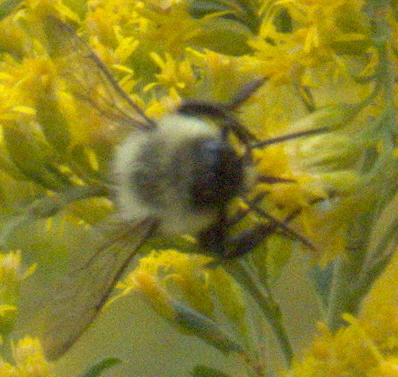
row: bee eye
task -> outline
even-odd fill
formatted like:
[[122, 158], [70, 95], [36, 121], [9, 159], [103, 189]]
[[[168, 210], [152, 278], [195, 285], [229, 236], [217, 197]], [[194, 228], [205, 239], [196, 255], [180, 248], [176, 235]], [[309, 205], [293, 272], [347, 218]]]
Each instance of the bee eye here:
[[231, 199], [239, 194], [243, 188], [243, 164], [240, 158], [236, 154], [232, 147], [226, 143], [212, 140], [206, 140], [196, 145], [196, 163], [192, 173], [192, 184], [190, 189], [192, 196], [192, 203], [194, 208], [220, 208]]

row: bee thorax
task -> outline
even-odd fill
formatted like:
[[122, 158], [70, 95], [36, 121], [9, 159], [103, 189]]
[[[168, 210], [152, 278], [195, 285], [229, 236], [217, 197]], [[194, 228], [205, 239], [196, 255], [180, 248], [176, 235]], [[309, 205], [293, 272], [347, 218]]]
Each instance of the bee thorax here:
[[[159, 218], [161, 222], [160, 229], [166, 233], [197, 233], [214, 222], [218, 211], [231, 199], [243, 191], [244, 171], [242, 162], [230, 145], [221, 140], [220, 131], [200, 120], [192, 117], [170, 116], [159, 124], [158, 129], [150, 132], [135, 132], [122, 144], [116, 154], [115, 165], [117, 176], [117, 199], [120, 211], [125, 220], [137, 220], [150, 216]], [[174, 123], [182, 119], [186, 123], [178, 124]]]

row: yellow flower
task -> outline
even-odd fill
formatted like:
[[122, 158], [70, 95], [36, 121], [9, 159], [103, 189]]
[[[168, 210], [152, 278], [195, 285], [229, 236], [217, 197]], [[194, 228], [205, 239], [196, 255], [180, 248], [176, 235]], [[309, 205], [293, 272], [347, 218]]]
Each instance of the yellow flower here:
[[[297, 72], [310, 87], [314, 87], [320, 82], [330, 81], [340, 77], [348, 78], [351, 61], [345, 56], [360, 55], [366, 53], [371, 44], [370, 34], [371, 34], [370, 24], [363, 11], [365, 3], [360, 0], [343, 0], [334, 2], [278, 0], [280, 1], [265, 2], [262, 11], [262, 21], [259, 34], [249, 39], [248, 43], [255, 51], [252, 58], [247, 59], [247, 69], [253, 69], [277, 83], [288, 83], [295, 79], [291, 72]], [[285, 11], [294, 27], [291, 31], [278, 30], [276, 18], [281, 9]]]
[[372, 369], [368, 372], [367, 376], [372, 377], [397, 377], [398, 375], [398, 357], [392, 357], [386, 356], [380, 363], [378, 366]]
[[10, 252], [6, 254], [0, 254], [0, 308], [1, 306], [0, 315], [0, 332], [2, 337], [6, 337], [11, 329], [12, 330], [17, 313], [17, 307], [19, 296], [20, 287], [23, 280], [33, 272], [35, 268], [35, 264], [27, 270], [25, 272], [21, 265], [21, 251], [17, 251], [15, 252]]
[[368, 296], [364, 302], [360, 314], [360, 319], [363, 326], [370, 335], [379, 345], [385, 349], [389, 349], [394, 350], [398, 349], [398, 292], [397, 288], [398, 274], [398, 258], [396, 254], [395, 256], [382, 276], [377, 280]]
[[13, 346], [13, 357], [16, 365], [15, 366], [5, 361], [0, 358], [0, 375], [6, 377], [31, 377], [35, 376], [46, 377], [55, 377], [56, 375], [52, 365], [45, 361], [43, 352], [39, 340], [26, 337]]
[[186, 60], [180, 62], [176, 62], [169, 53], [165, 53], [165, 58], [164, 60], [156, 53], [155, 52], [151, 53], [152, 60], [154, 60], [161, 70], [161, 73], [156, 75], [159, 83], [163, 86], [169, 87], [170, 86], [174, 86], [180, 89], [186, 89], [186, 85], [190, 87], [194, 85], [196, 81], [194, 76], [193, 69], [190, 62]]
[[375, 377], [392, 376], [396, 376], [398, 372], [397, 365], [397, 355], [384, 354], [357, 319], [349, 315], [344, 315], [345, 320], [349, 322], [348, 326], [339, 330], [336, 334], [331, 334], [321, 323], [319, 326], [320, 335], [316, 338], [311, 347], [301, 362], [295, 362], [292, 369], [286, 375], [290, 377], [313, 377], [342, 376], [353, 377], [370, 376]]
[[212, 301], [208, 291], [203, 269], [205, 264], [211, 260], [203, 256], [192, 256], [180, 253], [174, 250], [165, 250], [163, 251], [151, 252], [149, 255], [140, 259], [139, 266], [122, 281], [117, 287], [124, 290], [121, 295], [127, 294], [131, 291], [138, 291], [143, 293], [159, 314], [166, 317], [170, 317], [171, 313], [170, 302], [171, 298], [180, 300], [185, 302], [200, 312], [211, 316], [213, 309]]
[[15, 366], [12, 365], [0, 359], [0, 372], [1, 376], [8, 377], [56, 377], [56, 374], [53, 365], [46, 361], [44, 355], [42, 348], [38, 339], [34, 338], [26, 337], [13, 346], [12, 352], [15, 363]]
[[163, 250], [159, 251], [153, 251], [147, 256], [140, 259], [139, 266], [122, 281], [118, 283], [117, 288], [124, 290], [111, 301], [130, 293], [139, 292], [149, 302], [158, 315], [166, 319], [181, 332], [188, 335], [195, 335], [219, 349], [226, 351], [235, 351], [242, 352], [241, 346], [235, 341], [235, 337], [225, 330], [217, 321], [217, 313], [221, 312], [227, 319], [229, 324], [233, 329], [247, 344], [249, 335], [248, 328], [245, 318], [246, 309], [241, 289], [233, 279], [221, 267], [213, 268], [207, 265], [212, 259], [208, 257], [181, 253], [174, 250]]
[[152, 43], [151, 51], [164, 51], [177, 56], [181, 54], [186, 46], [186, 43], [200, 33], [203, 22], [195, 19], [191, 17], [187, 4], [182, 1], [178, 2], [174, 2], [170, 7], [164, 9], [155, 6], [149, 2], [146, 3], [142, 2], [143, 6], [138, 12], [150, 22], [151, 26], [145, 34], [141, 34], [148, 39], [144, 43]]

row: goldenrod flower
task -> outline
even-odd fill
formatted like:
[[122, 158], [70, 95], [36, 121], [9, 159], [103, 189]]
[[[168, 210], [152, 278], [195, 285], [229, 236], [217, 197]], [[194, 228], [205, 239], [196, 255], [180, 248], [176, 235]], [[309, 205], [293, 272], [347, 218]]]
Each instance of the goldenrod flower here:
[[362, 325], [366, 331], [379, 346], [386, 350], [393, 350], [398, 348], [398, 298], [396, 286], [396, 282], [398, 278], [397, 265], [397, 256], [395, 256], [391, 262], [384, 275], [376, 282], [369, 295], [364, 302], [363, 307], [360, 313], [360, 320]]
[[12, 352], [15, 365], [13, 365], [0, 359], [0, 372], [3, 377], [31, 377], [35, 376], [48, 377], [57, 377], [53, 365], [46, 361], [44, 355], [42, 348], [38, 339], [26, 337], [13, 346]]
[[291, 377], [296, 376], [304, 377], [337, 375], [352, 376], [390, 376], [392, 377], [398, 375], [397, 362], [398, 358], [395, 352], [388, 351], [379, 346], [360, 323], [349, 315], [345, 315], [345, 319], [349, 322], [348, 326], [340, 330], [335, 334], [331, 334], [322, 324], [318, 325], [320, 334], [315, 340], [311, 348], [306, 354], [302, 362], [296, 363], [291, 371], [287, 375]]
[[17, 251], [15, 252], [10, 252], [6, 254], [0, 254], [0, 308], [0, 331], [2, 337], [6, 337], [13, 327], [17, 313], [20, 288], [22, 281], [33, 272], [35, 267], [34, 265], [29, 269], [25, 271], [21, 265], [21, 251]]
[[[119, 283], [118, 287], [124, 289], [124, 293], [133, 290], [142, 292], [160, 314], [170, 305], [168, 301], [173, 297], [185, 302], [204, 314], [211, 316], [213, 311], [213, 304], [210, 297], [204, 274], [204, 265], [210, 260], [205, 257], [196, 257], [193, 259], [174, 250], [166, 250], [159, 252], [152, 252], [148, 256], [141, 258], [139, 265], [123, 282]], [[162, 316], [169, 316], [164, 314]]]

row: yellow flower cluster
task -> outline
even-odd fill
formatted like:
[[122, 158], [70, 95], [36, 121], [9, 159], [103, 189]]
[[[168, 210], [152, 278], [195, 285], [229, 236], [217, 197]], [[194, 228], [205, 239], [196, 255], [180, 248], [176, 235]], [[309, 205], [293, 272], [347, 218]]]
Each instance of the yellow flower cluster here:
[[[345, 128], [360, 109], [343, 105], [318, 110], [304, 118], [305, 107], [316, 100], [322, 107], [331, 88], [340, 79], [339, 88], [347, 87], [341, 94], [346, 101], [359, 101], [366, 85], [353, 83], [347, 72], [349, 61], [336, 63], [343, 50], [360, 56], [369, 44], [370, 30], [360, 1], [342, 1], [332, 4], [283, 1], [264, 1], [258, 3], [258, 14], [251, 17], [258, 22], [257, 34], [250, 29], [241, 29], [235, 54], [248, 45], [253, 49], [249, 55], [235, 56], [223, 53], [224, 46], [220, 44], [220, 52], [199, 49], [205, 42], [229, 35], [233, 28], [222, 16], [230, 11], [209, 14], [202, 18], [192, 18], [187, 2], [147, 2], [120, 0], [89, 2], [87, 14], [80, 3], [67, 6], [60, 1], [42, 1], [27, 2], [26, 8], [5, 20], [0, 45], [6, 45], [9, 35], [5, 31], [11, 27], [20, 37], [19, 53], [27, 57], [20, 61], [11, 53], [3, 63], [4, 108], [3, 116], [12, 117], [4, 135], [10, 168], [27, 175], [29, 179], [52, 190], [64, 190], [68, 181], [73, 185], [97, 184], [97, 172], [104, 170], [113, 146], [120, 138], [111, 122], [71, 93], [57, 74], [59, 62], [50, 60], [45, 50], [48, 46], [41, 29], [32, 25], [44, 24], [46, 15], [56, 14], [75, 23], [81, 18], [86, 38], [104, 63], [111, 68], [121, 85], [150, 116], [160, 117], [182, 98], [194, 96], [226, 101], [241, 85], [257, 75], [264, 75], [270, 82], [248, 103], [242, 116], [244, 123], [254, 130], [259, 139], [318, 127]], [[299, 147], [307, 141], [285, 143], [255, 151], [259, 173], [292, 180], [293, 184], [265, 185], [259, 189], [269, 192], [267, 203], [269, 213], [281, 219], [333, 194], [355, 192], [360, 180], [355, 166], [360, 158], [363, 145], [348, 143], [349, 139], [332, 133], [314, 140], [312, 149]], [[312, 221], [296, 225], [311, 237]], [[75, 73], [81, 76], [77, 85], [90, 80], [87, 71]], [[302, 90], [306, 87], [312, 89], [312, 101]], [[72, 56], [61, 64], [73, 64]], [[96, 203], [101, 213], [105, 211], [103, 205]], [[298, 24], [291, 30], [284, 24]], [[339, 166], [331, 164], [330, 160], [339, 161]], [[322, 154], [314, 155], [321, 148]]]
[[231, 320], [237, 324], [241, 323], [244, 315], [244, 306], [239, 288], [229, 275], [221, 268], [207, 269], [206, 265], [211, 262], [211, 258], [202, 256], [195, 256], [179, 253], [174, 250], [164, 250], [162, 251], [153, 251], [147, 256], [140, 259], [139, 266], [122, 281], [118, 283], [117, 288], [123, 289], [122, 295], [134, 291], [142, 292], [160, 314], [166, 318], [174, 315], [172, 307], [172, 300], [176, 299], [188, 305], [204, 315], [211, 317], [214, 315], [214, 297], [216, 297], [224, 312]]
[[15, 362], [15, 366], [8, 363], [1, 359], [0, 360], [0, 374], [4, 377], [32, 377], [36, 376], [45, 377], [56, 377], [57, 375], [52, 364], [48, 363], [45, 359], [44, 354], [38, 339], [27, 337], [15, 344], [13, 347], [12, 351]]
[[398, 356], [397, 352], [383, 352], [360, 324], [353, 317], [346, 315], [345, 318], [350, 324], [333, 335], [323, 325], [319, 325], [320, 335], [315, 339], [311, 348], [304, 358], [303, 362], [294, 364], [292, 370], [285, 375], [291, 377], [318, 377], [337, 376], [358, 377], [362, 376], [379, 377], [393, 377], [398, 376]]
[[17, 313], [20, 287], [23, 280], [33, 272], [35, 268], [34, 264], [28, 271], [23, 271], [23, 268], [21, 264], [21, 251], [11, 252], [5, 254], [0, 254], [0, 329], [1, 343], [7, 337], [9, 332], [12, 330]]
[[398, 292], [396, 283], [398, 278], [398, 257], [395, 256], [381, 278], [376, 281], [369, 295], [364, 301], [357, 319], [347, 313], [343, 317], [347, 325], [333, 334], [321, 323], [318, 327], [319, 334], [301, 362], [296, 362], [291, 371], [285, 374], [290, 377], [296, 376], [303, 377], [327, 376], [331, 375], [353, 377], [361, 376], [380, 377], [394, 377], [398, 375]]
[[397, 353], [398, 347], [398, 294], [396, 284], [398, 277], [398, 257], [395, 255], [382, 277], [376, 281], [369, 295], [364, 301], [360, 314], [361, 323], [364, 329], [371, 339], [379, 345], [385, 352], [394, 354], [398, 357]]
[[174, 250], [162, 250], [160, 251], [153, 251], [147, 256], [140, 259], [139, 266], [124, 279], [117, 284], [116, 288], [122, 289], [121, 293], [114, 297], [113, 301], [124, 295], [136, 292], [141, 293], [159, 315], [167, 320], [184, 334], [193, 335], [201, 338], [222, 351], [237, 351], [242, 352], [242, 348], [236, 344], [232, 337], [217, 324], [217, 314], [220, 310], [225, 315], [232, 330], [244, 342], [248, 341], [248, 329], [245, 314], [245, 305], [241, 289], [233, 279], [220, 267], [208, 269], [208, 265], [211, 261], [210, 257], [198, 256], [192, 256], [180, 253]]

